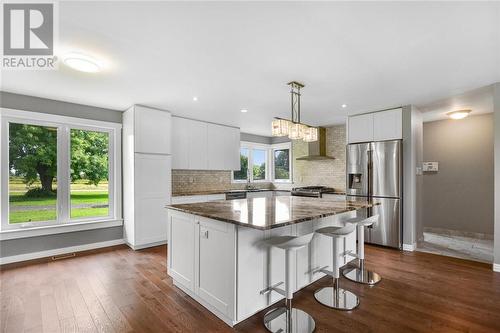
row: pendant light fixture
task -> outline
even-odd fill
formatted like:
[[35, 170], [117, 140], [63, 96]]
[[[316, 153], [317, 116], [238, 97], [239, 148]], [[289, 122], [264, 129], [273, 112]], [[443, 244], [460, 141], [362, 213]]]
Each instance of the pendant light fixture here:
[[280, 118], [275, 118], [272, 123], [272, 136], [287, 136], [293, 140], [302, 140], [306, 142], [318, 141], [318, 128], [316, 127], [309, 126], [300, 122], [300, 99], [301, 95], [300, 90], [304, 85], [296, 81], [292, 81], [287, 84], [291, 87], [290, 94], [291, 92], [291, 120]]

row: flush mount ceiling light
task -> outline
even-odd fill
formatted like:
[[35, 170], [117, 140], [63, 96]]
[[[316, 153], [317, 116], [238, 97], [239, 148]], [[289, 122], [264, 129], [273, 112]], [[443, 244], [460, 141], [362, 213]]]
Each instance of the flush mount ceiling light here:
[[194, 96], [193, 99], [193, 101], [198, 101], [198, 97]]
[[465, 109], [467, 110], [459, 110], [446, 113], [447, 116], [451, 118], [456, 120], [465, 118], [466, 117], [471, 113], [471, 110]]
[[63, 60], [64, 64], [71, 68], [81, 72], [94, 73], [101, 71], [101, 67], [98, 61], [92, 57], [79, 53], [69, 53], [63, 56]]
[[248, 111], [247, 109], [241, 109], [240, 112], [245, 113], [249, 112]]
[[307, 125], [300, 122], [300, 89], [304, 87], [304, 85], [296, 81], [292, 81], [287, 84], [291, 86], [290, 94], [291, 92], [291, 120], [279, 118], [275, 118], [272, 122], [272, 136], [287, 136], [293, 140], [302, 140], [306, 142], [313, 142], [318, 140], [318, 128]]
[[342, 104], [341, 106], [342, 108], [346, 108], [347, 106], [347, 104]]

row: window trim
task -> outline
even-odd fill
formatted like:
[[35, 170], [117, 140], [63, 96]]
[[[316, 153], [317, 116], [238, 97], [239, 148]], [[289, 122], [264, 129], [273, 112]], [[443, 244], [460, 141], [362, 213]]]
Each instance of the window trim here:
[[[250, 183], [266, 183], [270, 182], [275, 183], [292, 183], [293, 175], [292, 176], [293, 168], [292, 163], [293, 159], [292, 154], [292, 143], [290, 142], [281, 143], [273, 144], [267, 144], [257, 143], [245, 141], [240, 141], [240, 150], [244, 148], [249, 150], [248, 162], [248, 166], [249, 170], [253, 170], [253, 148], [254, 149], [266, 150], [266, 179], [262, 180], [253, 180], [253, 171], [250, 174]], [[289, 153], [290, 177], [288, 180], [282, 179], [275, 180], [274, 167], [274, 150], [289, 149]], [[249, 181], [247, 179], [241, 180], [234, 179], [234, 172], [231, 172], [231, 179], [232, 183], [246, 183]]]
[[[1, 215], [0, 232], [39, 230], [44, 228], [48, 228], [83, 225], [99, 222], [106, 223], [112, 221], [118, 221], [122, 220], [121, 197], [121, 124], [80, 118], [4, 108], [0, 108], [0, 145], [1, 149], [0, 162], [0, 169], [2, 181], [0, 185], [0, 195]], [[57, 205], [57, 219], [53, 221], [43, 221], [9, 224], [9, 151], [8, 147], [9, 137], [9, 122], [11, 122], [41, 126], [50, 126], [58, 128], [57, 143], [57, 178], [58, 182]], [[109, 134], [109, 155], [108, 159], [109, 169], [108, 194], [109, 210], [107, 216], [91, 217], [71, 220], [70, 215], [70, 134], [70, 129], [80, 129], [92, 131], [105, 132]]]

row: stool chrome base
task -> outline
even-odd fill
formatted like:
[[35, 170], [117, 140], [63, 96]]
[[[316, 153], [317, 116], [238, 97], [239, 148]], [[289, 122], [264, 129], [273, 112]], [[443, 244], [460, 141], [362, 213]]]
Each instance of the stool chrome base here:
[[348, 311], [356, 308], [359, 304], [359, 300], [357, 296], [353, 293], [347, 290], [343, 289], [339, 287], [336, 288], [332, 287], [325, 287], [315, 292], [314, 296], [317, 301], [322, 304], [331, 308]]
[[343, 271], [344, 278], [345, 277], [354, 282], [371, 285], [374, 285], [381, 281], [381, 276], [377, 273], [370, 271], [369, 271], [365, 269], [355, 268], [352, 269], [348, 268]]
[[274, 333], [310, 333], [315, 331], [315, 322], [313, 318], [305, 312], [296, 308], [287, 309], [286, 307], [280, 307], [271, 310], [264, 315], [264, 324], [267, 330]]

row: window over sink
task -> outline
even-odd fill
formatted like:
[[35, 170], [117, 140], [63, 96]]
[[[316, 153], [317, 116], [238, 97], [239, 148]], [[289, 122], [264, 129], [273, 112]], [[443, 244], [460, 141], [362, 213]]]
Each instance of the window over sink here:
[[241, 142], [240, 155], [241, 169], [232, 173], [233, 182], [291, 182], [292, 177], [291, 146], [290, 142], [278, 144], [270, 145], [247, 142]]

